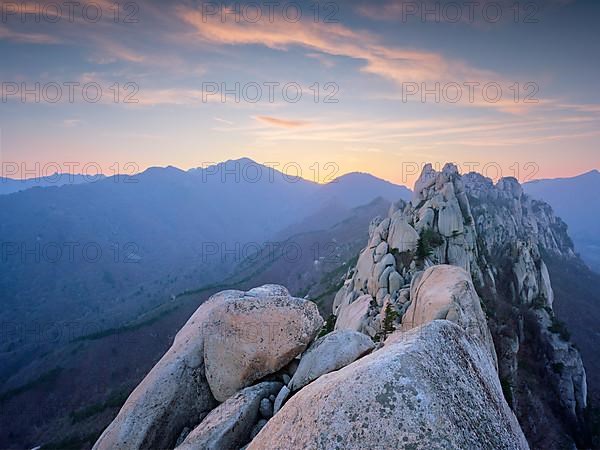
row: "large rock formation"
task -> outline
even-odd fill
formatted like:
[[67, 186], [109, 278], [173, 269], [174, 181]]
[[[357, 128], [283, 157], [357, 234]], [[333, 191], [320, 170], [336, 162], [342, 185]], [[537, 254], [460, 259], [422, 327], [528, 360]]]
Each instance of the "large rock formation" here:
[[219, 401], [223, 401], [243, 387], [249, 386], [255, 381], [282, 368], [305, 349], [318, 333], [323, 323], [322, 319], [315, 304], [306, 300], [290, 297], [286, 290], [279, 286], [265, 286], [249, 291], [244, 297], [233, 298], [211, 312], [209, 319], [210, 329], [205, 338], [204, 353], [206, 376], [214, 397]]
[[282, 385], [277, 382], [266, 382], [243, 389], [213, 410], [185, 439], [182, 444], [176, 447], [176, 450], [213, 450], [238, 449], [250, 441], [252, 429], [258, 420], [261, 402], [278, 391]]
[[528, 199], [514, 179], [501, 179], [496, 185], [476, 173], [462, 177], [451, 163], [439, 172], [427, 165], [416, 184], [413, 201], [392, 205], [388, 217], [372, 220], [368, 243], [333, 301], [334, 331], [314, 340], [323, 322], [312, 302], [291, 297], [283, 286], [266, 285], [246, 292], [228, 291], [215, 295], [200, 307], [177, 336], [172, 347], [135, 391], [96, 444], [97, 449], [173, 448], [177, 442], [181, 448], [237, 448], [248, 443], [248, 449], [477, 448], [528, 449], [527, 439], [533, 448], [573, 448], [576, 443], [585, 445], [586, 378], [581, 359], [552, 310], [554, 293], [543, 257], [549, 252], [568, 258], [574, 255], [565, 227], [546, 204]]
[[[345, 324], [350, 316], [352, 327], [369, 335], [376, 340], [381, 340], [398, 328], [406, 330], [432, 319], [445, 318], [461, 325], [471, 322], [467, 327], [480, 336], [492, 351], [489, 334], [493, 336], [498, 362], [498, 369], [505, 395], [521, 421], [528, 439], [537, 446], [547, 447], [585, 445], [583, 415], [586, 405], [586, 377], [578, 351], [573, 347], [552, 309], [554, 295], [543, 255], [549, 253], [565, 258], [574, 258], [572, 243], [566, 232], [566, 226], [545, 203], [528, 198], [515, 178], [505, 178], [496, 183], [478, 174], [472, 173], [461, 177], [455, 165], [448, 164], [439, 172], [427, 164], [415, 186], [414, 196], [409, 205], [401, 201], [392, 207], [387, 218], [376, 218], [371, 223], [368, 243], [334, 300], [333, 313]], [[471, 276], [444, 280], [443, 274], [450, 269], [430, 268], [444, 264], [460, 267]], [[467, 299], [480, 297], [489, 328], [482, 325], [479, 303]], [[543, 419], [532, 421], [529, 414], [532, 410], [540, 411]], [[410, 236], [415, 236], [411, 229], [419, 236], [416, 245], [412, 245]], [[438, 295], [442, 290], [452, 292], [452, 296]]]
[[369, 337], [361, 333], [346, 330], [344, 331], [335, 331], [315, 340], [302, 357], [301, 361], [290, 382], [290, 388], [295, 391], [303, 387], [324, 374], [337, 370], [351, 363], [373, 349], [375, 345]]
[[528, 445], [516, 419], [504, 399], [492, 359], [478, 340], [474, 340], [460, 327], [448, 321], [437, 320], [405, 333], [398, 331], [388, 338], [383, 348], [335, 372], [323, 376], [303, 389], [286, 403], [282, 410], [272, 418], [249, 446], [248, 450], [304, 448], [311, 449], [433, 449], [462, 448], [528, 449]]
[[[284, 287], [271, 285], [266, 285], [249, 291], [224, 291], [214, 295], [200, 306], [177, 335], [172, 346], [129, 397], [117, 416], [96, 442], [94, 449], [100, 450], [162, 448], [173, 448], [183, 430], [194, 428], [218, 403], [254, 381], [279, 370], [305, 349], [319, 331], [323, 321], [312, 302], [291, 297]], [[209, 372], [213, 381], [207, 380]]]

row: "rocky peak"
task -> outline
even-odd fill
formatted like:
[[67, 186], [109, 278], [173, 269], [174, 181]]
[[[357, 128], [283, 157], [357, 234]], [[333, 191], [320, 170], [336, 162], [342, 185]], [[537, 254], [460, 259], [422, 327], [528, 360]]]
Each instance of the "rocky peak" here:
[[[575, 256], [565, 223], [555, 216], [550, 206], [527, 196], [515, 177], [502, 178], [497, 183], [475, 172], [461, 177], [455, 164], [446, 164], [440, 172], [427, 163], [415, 185], [413, 199], [409, 204], [393, 205], [387, 218], [377, 218], [371, 223], [369, 243], [359, 256], [358, 262], [334, 300], [333, 313], [339, 317], [335, 329], [352, 329], [366, 333], [376, 340], [382, 339], [393, 330], [414, 322], [415, 309], [424, 317], [468, 323], [477, 313], [477, 308], [468, 308], [471, 319], [465, 319], [465, 306], [458, 301], [446, 303], [427, 300], [425, 305], [414, 306], [418, 297], [416, 292], [429, 268], [440, 265], [458, 266], [470, 275], [487, 315], [487, 322], [495, 343], [494, 359], [498, 354], [498, 372], [506, 394], [519, 418], [523, 420], [524, 430], [531, 442], [543, 441], [548, 445], [572, 445], [583, 426], [582, 416], [586, 403], [585, 372], [578, 352], [564, 335], [560, 337], [560, 326], [552, 309], [554, 294], [543, 254], [550, 252], [567, 258]], [[545, 411], [550, 431], [524, 420], [534, 404]], [[542, 379], [551, 386], [553, 394], [543, 389], [529, 389], [528, 384], [537, 385]], [[537, 374], [527, 373], [532, 362], [536, 366]], [[468, 295], [459, 289], [457, 299]], [[560, 407], [554, 404], [557, 397]]]
[[202, 304], [177, 335], [173, 345], [130, 396], [119, 414], [93, 447], [97, 450], [157, 448], [195, 449], [380, 448], [571, 448], [585, 444], [582, 417], [586, 402], [586, 378], [579, 354], [554, 316], [552, 286], [543, 258], [545, 252], [572, 252], [565, 230], [547, 205], [530, 201], [515, 179], [504, 179], [495, 184], [477, 174], [462, 177], [451, 163], [438, 172], [428, 164], [416, 184], [415, 195], [410, 203], [399, 202], [391, 207], [387, 217], [376, 217], [369, 226], [369, 239], [334, 300], [333, 314], [324, 325], [314, 302], [292, 297], [283, 286], [266, 285], [246, 291], [221, 291]]
[[523, 194], [523, 190], [520, 184], [516, 178], [512, 177], [503, 177], [497, 182], [496, 187], [501, 193], [505, 193], [509, 196], [515, 199], [519, 200]]

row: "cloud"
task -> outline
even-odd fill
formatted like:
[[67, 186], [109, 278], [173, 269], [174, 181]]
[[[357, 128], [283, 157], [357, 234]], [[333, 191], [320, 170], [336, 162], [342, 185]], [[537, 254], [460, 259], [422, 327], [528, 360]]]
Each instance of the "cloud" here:
[[403, 150], [407, 146], [414, 148], [418, 147], [446, 151], [450, 145], [477, 147], [490, 147], [520, 146], [562, 140], [591, 137], [599, 133], [597, 126], [600, 122], [600, 116], [586, 121], [551, 120], [543, 115], [536, 117], [505, 120], [482, 118], [465, 123], [464, 119], [459, 117], [445, 117], [405, 121], [385, 120], [326, 120], [319, 118], [312, 123], [310, 133], [291, 127], [275, 127], [240, 130], [251, 133], [262, 142], [304, 142], [343, 143], [345, 149], [382, 149], [387, 146]]
[[89, 57], [89, 61], [99, 64], [108, 64], [113, 63], [118, 60], [135, 63], [141, 63], [147, 60], [145, 56], [128, 48], [123, 45], [103, 36], [98, 35], [93, 37], [96, 49], [93, 55]]
[[307, 121], [285, 119], [268, 116], [256, 116], [253, 118], [268, 125], [283, 128], [294, 128], [303, 127], [311, 123]]
[[234, 122], [217, 117], [213, 117], [214, 120], [218, 122], [223, 123], [230, 126], [234, 125]]
[[[131, 63], [140, 63], [145, 62], [154, 64], [163, 58], [150, 58], [149, 51], [138, 51], [131, 49], [143, 47], [154, 37], [165, 37], [167, 33], [148, 32], [148, 28], [139, 28], [129, 33], [121, 33], [124, 24], [131, 28], [135, 23], [125, 20], [140, 20], [140, 5], [134, 2], [119, 5], [111, 0], [81, 0], [69, 8], [60, 2], [48, 2], [44, 0], [36, 0], [24, 2], [8, 2], [0, 0], [0, 7], [3, 13], [4, 25], [0, 23], [0, 40], [4, 39], [29, 44], [61, 44], [67, 46], [86, 47], [86, 60], [96, 64], [110, 64], [120, 61]], [[141, 9], [146, 19], [162, 18], [154, 8], [147, 1]], [[115, 15], [119, 7], [119, 16]]]
[[335, 65], [334, 61], [329, 57], [328, 56], [321, 53], [308, 53], [304, 56], [315, 59], [320, 62], [323, 66], [329, 68], [333, 68]]
[[84, 122], [80, 119], [64, 119], [62, 122], [63, 127], [70, 128], [72, 128], [80, 125]]
[[27, 33], [14, 31], [3, 25], [0, 25], [0, 40], [9, 40], [15, 42], [31, 44], [58, 44], [62, 41], [55, 37], [46, 34], [38, 33]]
[[[515, 83], [494, 72], [474, 67], [461, 60], [447, 58], [436, 52], [385, 45], [375, 36], [369, 32], [360, 30], [352, 30], [340, 24], [325, 23], [317, 23], [310, 21], [291, 23], [281, 19], [271, 21], [260, 21], [256, 23], [228, 21], [222, 22], [218, 16], [203, 16], [201, 11], [187, 6], [179, 6], [175, 11], [183, 22], [191, 26], [195, 37], [202, 42], [224, 46], [259, 45], [284, 52], [295, 46], [310, 50], [306, 56], [322, 60], [328, 56], [345, 57], [362, 61], [361, 72], [374, 75], [393, 82], [399, 86], [406, 82], [449, 83], [479, 82], [483, 85], [490, 82], [496, 82], [508, 86]], [[472, 104], [478, 106], [486, 106], [511, 112], [524, 109], [505, 104], [483, 104], [465, 101], [459, 104]]]
[[212, 101], [210, 96], [205, 96], [203, 99], [203, 90], [191, 89], [169, 88], [171, 89], [143, 89], [136, 98], [139, 100], [138, 105], [145, 106], [168, 105], [199, 105], [204, 103], [207, 101]]
[[[425, 22], [434, 23], [460, 23], [474, 25], [488, 24], [495, 26], [503, 23], [508, 24], [514, 22], [515, 18], [531, 21], [538, 20], [541, 16], [543, 4], [545, 13], [548, 7], [561, 7], [574, 2], [576, 0], [547, 0], [543, 3], [523, 2], [521, 5], [513, 0], [480, 0], [476, 2], [457, 2], [453, 0], [381, 0], [376, 2], [360, 1], [354, 6], [354, 10], [359, 14], [370, 19], [380, 21], [391, 21], [404, 24], [409, 23], [417, 24]], [[516, 16], [515, 7], [519, 7], [520, 15]]]

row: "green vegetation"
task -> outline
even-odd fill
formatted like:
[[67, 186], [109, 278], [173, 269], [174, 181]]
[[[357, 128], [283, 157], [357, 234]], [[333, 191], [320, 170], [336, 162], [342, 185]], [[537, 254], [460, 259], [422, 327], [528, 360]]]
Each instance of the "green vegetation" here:
[[320, 305], [322, 301], [329, 296], [336, 293], [343, 287], [345, 279], [345, 275], [349, 268], [355, 266], [359, 256], [355, 256], [345, 264], [339, 266], [335, 269], [323, 275], [318, 284], [322, 286], [330, 286], [327, 290], [321, 293], [318, 297], [313, 300], [316, 304]]
[[383, 338], [387, 337], [387, 336], [395, 331], [394, 322], [398, 317], [398, 312], [392, 307], [391, 303], [388, 303], [385, 310], [385, 317], [383, 323], [383, 331], [384, 335]]
[[337, 318], [335, 315], [331, 314], [327, 319], [324, 324], [320, 332], [318, 337], [321, 337], [326, 335], [330, 333], [334, 330], [335, 324]]
[[312, 284], [307, 284], [303, 289], [297, 292], [294, 296], [300, 298], [305, 298], [308, 294], [310, 290], [313, 286]]
[[178, 309], [179, 305], [163, 310], [158, 314], [145, 320], [135, 323], [125, 325], [118, 327], [111, 328], [98, 332], [76, 338], [73, 342], [100, 339], [108, 336], [121, 334], [127, 332], [134, 331], [148, 325], [150, 325], [156, 322], [163, 317]]
[[34, 388], [39, 387], [45, 386], [56, 381], [63, 369], [61, 367], [57, 367], [43, 374], [37, 378], [17, 388], [9, 390], [4, 393], [0, 396], [0, 403], [4, 402], [15, 396], [16, 396]]
[[416, 255], [418, 260], [422, 261], [428, 257], [432, 254], [434, 248], [444, 243], [443, 238], [439, 233], [428, 228], [421, 231], [419, 239], [417, 244], [417, 248]]
[[532, 303], [531, 304], [532, 308], [538, 310], [544, 309], [546, 305], [546, 301], [544, 297], [540, 295], [533, 299]]
[[548, 328], [549, 331], [556, 334], [559, 334], [561, 339], [564, 341], [570, 341], [570, 333], [567, 328], [565, 323], [559, 320], [554, 316], [552, 318], [552, 324]]
[[513, 389], [512, 382], [507, 378], [502, 377], [500, 380], [501, 385], [504, 396], [507, 402], [512, 409], [513, 404], [512, 387]]
[[[127, 332], [134, 331], [146, 326], [153, 324], [162, 318], [176, 311], [182, 305], [178, 304], [173, 306], [171, 302], [160, 304], [154, 311], [145, 312], [144, 316], [148, 316], [153, 313], [150, 317], [130, 323], [124, 325], [119, 327], [115, 327], [111, 328], [84, 336], [79, 337], [74, 341], [91, 340], [101, 339], [108, 336], [121, 334]], [[192, 295], [198, 295], [208, 291], [215, 290], [231, 289], [251, 279], [274, 263], [275, 257], [274, 261], [270, 262], [265, 266], [261, 267], [246, 277], [235, 282], [214, 284], [209, 285], [193, 290], [187, 290], [174, 296], [177, 299]], [[137, 296], [143, 292], [143, 287], [140, 287]]]
[[[253, 279], [253, 278], [262, 273], [275, 264], [283, 255], [281, 253], [276, 256], [270, 257], [267, 262], [241, 279], [235, 280], [235, 275], [220, 283], [208, 285], [195, 289], [185, 291], [176, 295], [176, 298], [192, 295], [195, 295], [203, 293], [207, 291], [214, 290], [231, 289]], [[248, 259], [240, 263], [240, 266], [245, 266], [252, 267], [255, 265], [256, 261], [250, 257]], [[292, 237], [281, 246], [284, 248], [286, 243], [291, 241]]]
[[333, 286], [324, 292], [319, 295], [319, 296], [312, 301], [318, 305], [319, 305], [321, 301], [327, 297], [328, 296], [337, 293], [341, 287], [342, 287], [344, 282], [342, 281], [338, 284]]
[[129, 394], [124, 391], [117, 391], [119, 392], [114, 392], [103, 402], [94, 404], [70, 413], [70, 417], [73, 424], [95, 415], [107, 409], [121, 407], [125, 402]]
[[482, 309], [482, 310], [486, 316], [487, 317], [493, 317], [494, 313], [493, 308], [492, 310], [488, 304], [488, 300], [483, 296], [478, 294], [479, 298], [479, 302]]

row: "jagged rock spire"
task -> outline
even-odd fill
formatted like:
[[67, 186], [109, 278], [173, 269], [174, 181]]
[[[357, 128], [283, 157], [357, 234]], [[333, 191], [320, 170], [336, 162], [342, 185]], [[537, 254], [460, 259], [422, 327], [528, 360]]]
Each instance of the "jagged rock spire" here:
[[[387, 218], [379, 219], [372, 224], [369, 243], [360, 254], [356, 270], [335, 297], [334, 312], [345, 319], [335, 326], [342, 328], [351, 326], [376, 338], [384, 338], [391, 328], [405, 326], [405, 315], [415, 300], [414, 288], [424, 270], [434, 265], [447, 264], [463, 268], [470, 274], [483, 304], [489, 311], [488, 322], [496, 343], [499, 374], [518, 414], [537, 402], [551, 415], [549, 404], [555, 400], [542, 390], [522, 396], [513, 387], [528, 382], [521, 373], [520, 366], [533, 363], [519, 350], [524, 346], [537, 354], [535, 363], [550, 381], [555, 397], [559, 399], [569, 420], [564, 422], [557, 418], [553, 432], [577, 434], [586, 404], [586, 386], [585, 373], [578, 350], [552, 330], [558, 330], [552, 308], [554, 296], [549, 274], [542, 256], [546, 251], [567, 259], [574, 256], [572, 243], [566, 232], [566, 226], [545, 203], [529, 198], [514, 177], [501, 178], [496, 184], [476, 172], [461, 176], [456, 165], [448, 163], [439, 172], [427, 163], [415, 184], [413, 199], [408, 205], [393, 205]], [[455, 319], [456, 315], [445, 311], [420, 311], [426, 317], [437, 314], [440, 318]], [[536, 440], [540, 432], [530, 428], [525, 431]], [[348, 311], [352, 311], [352, 322], [347, 321]]]

